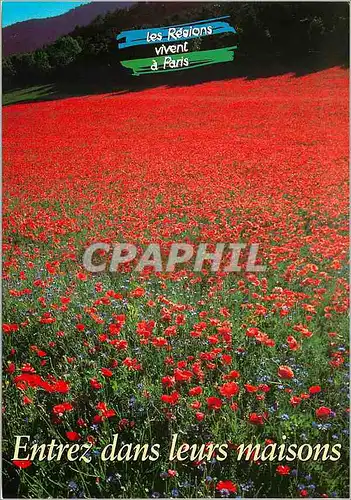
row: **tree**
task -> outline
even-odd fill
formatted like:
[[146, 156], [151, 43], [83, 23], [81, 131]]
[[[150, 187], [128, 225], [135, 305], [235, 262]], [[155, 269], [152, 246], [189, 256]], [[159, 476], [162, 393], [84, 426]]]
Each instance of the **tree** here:
[[35, 51], [34, 54], [34, 63], [35, 67], [40, 75], [46, 75], [50, 73], [51, 67], [48, 54], [43, 50], [38, 49], [40, 50]]
[[15, 81], [16, 77], [16, 71], [14, 66], [12, 62], [12, 57], [8, 57], [3, 59], [2, 69], [3, 83], [4, 88], [6, 89], [11, 87]]
[[82, 49], [77, 39], [73, 38], [70, 36], [65, 36], [60, 38], [54, 43], [48, 46], [46, 50], [49, 59], [50, 65], [54, 67], [61, 68], [66, 66], [74, 61]]

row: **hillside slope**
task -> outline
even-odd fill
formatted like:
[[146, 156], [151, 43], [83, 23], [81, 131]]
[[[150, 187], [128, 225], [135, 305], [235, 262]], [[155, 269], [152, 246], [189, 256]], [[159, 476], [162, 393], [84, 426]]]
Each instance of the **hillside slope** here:
[[104, 15], [109, 12], [130, 6], [134, 2], [94, 2], [78, 7], [58, 16], [42, 19], [33, 19], [13, 24], [13, 25], [3, 28], [2, 34], [3, 38], [3, 56], [26, 52], [30, 52], [42, 47], [47, 44], [54, 42], [59, 37], [67, 34], [74, 30], [76, 26], [84, 26], [88, 24], [99, 15]]

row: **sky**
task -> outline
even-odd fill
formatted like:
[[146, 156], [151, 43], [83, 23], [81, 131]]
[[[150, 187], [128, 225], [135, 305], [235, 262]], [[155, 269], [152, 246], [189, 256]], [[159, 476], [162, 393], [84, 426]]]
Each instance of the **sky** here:
[[2, 26], [4, 27], [22, 21], [35, 18], [43, 18], [56, 16], [64, 13], [82, 4], [89, 3], [88, 1], [74, 2], [65, 2], [61, 1], [57, 2], [44, 2], [40, 1], [34, 2], [29, 2], [23, 1], [17, 2], [4, 0], [2, 3]]

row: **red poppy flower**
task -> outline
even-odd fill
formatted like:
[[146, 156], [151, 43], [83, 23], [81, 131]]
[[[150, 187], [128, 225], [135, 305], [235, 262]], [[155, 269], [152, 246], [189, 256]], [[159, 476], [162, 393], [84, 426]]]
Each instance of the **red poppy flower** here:
[[66, 431], [66, 437], [71, 441], [76, 441], [81, 439], [81, 435], [76, 432], [72, 431], [68, 431], [67, 433]]
[[234, 380], [240, 377], [240, 373], [238, 371], [234, 370], [233, 370], [228, 373], [228, 374], [223, 377], [226, 380]]
[[216, 397], [208, 397], [207, 400], [208, 409], [211, 410], [219, 410], [222, 406], [222, 400]]
[[292, 406], [296, 406], [300, 404], [302, 400], [301, 397], [296, 396], [292, 396], [290, 399], [290, 403]]
[[196, 386], [196, 387], [191, 388], [188, 393], [190, 397], [191, 396], [196, 396], [202, 394], [202, 388], [200, 386]]
[[283, 379], [290, 379], [294, 378], [294, 373], [292, 369], [288, 366], [284, 365], [280, 365], [278, 369], [278, 376]]
[[230, 364], [232, 361], [232, 356], [225, 354], [223, 354], [221, 360], [224, 365], [230, 365]]
[[257, 392], [258, 389], [259, 388], [250, 384], [244, 384], [244, 386], [247, 392], [252, 393]]
[[131, 298], [132, 297], [137, 298], [141, 297], [145, 295], [145, 290], [143, 288], [139, 287], [135, 289], [130, 293]]
[[196, 412], [195, 417], [197, 421], [201, 421], [205, 418], [205, 414], [201, 412]]
[[11, 362], [7, 367], [5, 371], [10, 374], [13, 374], [16, 368], [16, 367], [15, 363]]
[[24, 469], [32, 465], [32, 462], [29, 460], [13, 460], [12, 463], [16, 466], [20, 468]]
[[178, 402], [180, 398], [180, 394], [176, 391], [174, 391], [169, 395], [162, 395], [161, 398], [162, 401], [169, 404], [174, 405]]
[[66, 403], [67, 402], [56, 405], [52, 408], [52, 412], [56, 415], [62, 415], [67, 411], [71, 411], [73, 410], [73, 406], [69, 403], [68, 402]]
[[249, 422], [255, 425], [263, 425], [264, 423], [264, 419], [263, 415], [258, 414], [254, 412], [249, 415]]
[[189, 382], [193, 376], [193, 374], [192, 372], [188, 370], [184, 370], [176, 369], [174, 372], [174, 376], [176, 381], [183, 382]]
[[216, 488], [217, 491], [226, 490], [230, 492], [231, 493], [236, 493], [237, 489], [237, 485], [231, 481], [229, 480], [222, 480], [217, 483]]
[[228, 382], [219, 387], [219, 391], [221, 395], [229, 399], [230, 398], [239, 393], [239, 385], [234, 382]]
[[178, 473], [177, 472], [176, 470], [168, 469], [168, 471], [167, 472], [169, 477], [176, 477]]
[[69, 388], [70, 390], [69, 384], [65, 381], [61, 380], [57, 380], [51, 385], [50, 392], [67, 394], [65, 393], [69, 392]]
[[101, 372], [103, 376], [108, 377], [108, 378], [113, 376], [113, 372], [112, 371], [108, 369], [103, 367], [102, 369], [101, 367]]
[[259, 384], [258, 389], [258, 390], [266, 393], [270, 391], [270, 386], [269, 386], [266, 384]]
[[102, 388], [102, 384], [101, 383], [97, 381], [98, 380], [94, 378], [89, 381], [90, 385], [93, 389], [98, 390]]
[[289, 475], [291, 468], [288, 466], [284, 465], [280, 465], [276, 467], [276, 471], [279, 475], [286, 476], [284, 475]]
[[82, 281], [86, 281], [87, 279], [87, 275], [81, 272], [78, 272], [76, 275], [77, 279]]
[[4, 324], [2, 326], [4, 333], [9, 333], [20, 330], [19, 329], [19, 325], [17, 324], [9, 324], [3, 323]]
[[309, 393], [313, 395], [313, 394], [317, 394], [317, 393], [321, 392], [321, 387], [318, 385], [314, 386], [311, 386], [309, 389]]
[[294, 351], [299, 350], [301, 346], [300, 345], [297, 341], [293, 336], [288, 336], [287, 338], [287, 342], [290, 349]]
[[317, 409], [316, 410], [316, 417], [318, 418], [325, 419], [331, 416], [332, 412], [333, 411], [329, 408], [324, 406], [322, 406]]

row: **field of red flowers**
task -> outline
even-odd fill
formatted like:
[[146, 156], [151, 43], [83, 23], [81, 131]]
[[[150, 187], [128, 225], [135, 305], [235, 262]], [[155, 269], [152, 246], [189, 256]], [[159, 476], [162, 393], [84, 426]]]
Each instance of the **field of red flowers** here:
[[[3, 111], [3, 461], [5, 497], [116, 497], [348, 497], [348, 115], [348, 71], [334, 68], [298, 78], [291, 75], [254, 80], [236, 79], [185, 87], [165, 88], [8, 106]], [[259, 243], [259, 257], [268, 269], [260, 273], [231, 273], [195, 272], [184, 266], [171, 273], [137, 272], [125, 265], [122, 273], [89, 274], [82, 266], [82, 254], [89, 244], [97, 241], [134, 243], [142, 248], [149, 243], [159, 243], [166, 254], [172, 242], [200, 243]], [[40, 450], [32, 456], [30, 446], [51, 442], [87, 445], [86, 460], [50, 459]], [[307, 457], [308, 445], [302, 457], [277, 456], [283, 444], [342, 446], [337, 460]], [[205, 445], [208, 455], [170, 461], [169, 450], [173, 434], [178, 434], [177, 443]], [[158, 460], [127, 460], [128, 451], [137, 444], [160, 445]], [[238, 461], [238, 444], [271, 446], [269, 461], [249, 453]], [[112, 441], [118, 433], [118, 449], [131, 442], [115, 461], [103, 461], [101, 455], [105, 446]], [[30, 444], [14, 460], [15, 436], [30, 436]], [[211, 449], [210, 444], [226, 444], [227, 459]]]

